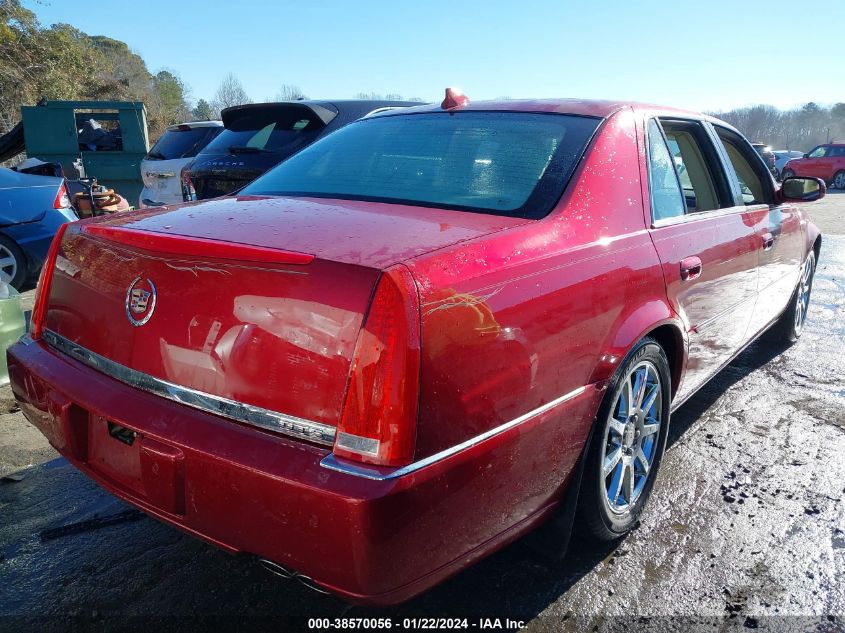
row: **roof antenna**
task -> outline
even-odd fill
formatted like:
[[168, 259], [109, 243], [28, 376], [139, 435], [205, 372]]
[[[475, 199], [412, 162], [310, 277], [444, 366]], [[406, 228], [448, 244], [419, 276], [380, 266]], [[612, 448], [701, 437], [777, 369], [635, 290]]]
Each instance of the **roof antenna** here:
[[441, 108], [445, 110], [451, 110], [467, 106], [470, 102], [470, 100], [463, 92], [456, 88], [448, 87], [445, 91], [445, 97], [441, 104]]

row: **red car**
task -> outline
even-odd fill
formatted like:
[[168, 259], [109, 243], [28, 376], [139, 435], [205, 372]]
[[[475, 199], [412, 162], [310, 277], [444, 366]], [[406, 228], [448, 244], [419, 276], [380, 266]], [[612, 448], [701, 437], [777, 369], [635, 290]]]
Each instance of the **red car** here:
[[190, 205], [138, 211], [71, 224], [55, 242], [41, 282], [30, 335], [8, 352], [13, 390], [26, 416], [70, 462], [109, 491], [157, 518], [229, 551], [256, 555], [278, 572], [360, 603], [389, 604], [411, 598], [540, 525], [547, 548], [564, 551], [575, 520], [600, 539], [616, 539], [631, 529], [646, 502], [663, 454], [671, 412], [771, 325], [783, 339], [797, 340], [804, 322], [822, 237], [795, 201], [818, 199], [825, 185], [816, 179], [793, 179], [777, 185], [752, 147], [734, 128], [708, 116], [657, 107], [598, 101], [552, 100], [470, 103], [451, 92], [442, 105], [390, 111], [355, 122], [294, 155], [234, 196]]
[[830, 187], [838, 189], [845, 189], [845, 143], [833, 143], [818, 146], [801, 158], [790, 160], [783, 169], [783, 178], [799, 176], [820, 178], [825, 181]]

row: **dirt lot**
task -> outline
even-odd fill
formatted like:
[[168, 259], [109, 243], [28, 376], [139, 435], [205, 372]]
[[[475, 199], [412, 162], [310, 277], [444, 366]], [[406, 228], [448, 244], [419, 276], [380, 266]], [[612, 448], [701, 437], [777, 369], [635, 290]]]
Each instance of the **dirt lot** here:
[[603, 549], [577, 542], [567, 561], [553, 565], [539, 559], [518, 542], [414, 601], [394, 609], [376, 611], [354, 607], [270, 576], [249, 559], [232, 557], [129, 509], [62, 461], [13, 409], [7, 390], [0, 392], [0, 474], [18, 473], [0, 483], [0, 628], [16, 629], [36, 619], [41, 627], [64, 629], [72, 616], [82, 623], [148, 622], [151, 616], [190, 616], [236, 626], [246, 617], [265, 618], [277, 629], [306, 626], [303, 617], [469, 617], [471, 625], [483, 617], [522, 620], [529, 630], [633, 629], [674, 626], [687, 631], [694, 623], [708, 631], [731, 627], [844, 630], [845, 618], [845, 382], [845, 193], [835, 192], [810, 209], [826, 234], [805, 335], [797, 345], [784, 349], [762, 341], [751, 347], [673, 416], [669, 448], [642, 526], [621, 543]]

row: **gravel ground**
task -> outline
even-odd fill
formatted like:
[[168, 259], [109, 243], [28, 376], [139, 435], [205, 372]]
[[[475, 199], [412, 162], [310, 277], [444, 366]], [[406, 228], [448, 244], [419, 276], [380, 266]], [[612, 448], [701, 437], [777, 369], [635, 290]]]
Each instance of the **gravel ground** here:
[[270, 576], [249, 559], [230, 556], [128, 508], [69, 466], [14, 412], [6, 390], [0, 392], [0, 475], [18, 472], [0, 483], [0, 628], [18, 629], [36, 619], [39, 627], [63, 630], [72, 622], [85, 624], [149, 623], [149, 617], [192, 616], [178, 625], [201, 622], [239, 626], [246, 616], [268, 619], [276, 629], [305, 628], [307, 617], [468, 617], [472, 629], [488, 617], [522, 621], [528, 630], [639, 629], [663, 628], [721, 630], [731, 626], [783, 630], [843, 630], [845, 623], [845, 380], [841, 374], [845, 345], [845, 193], [836, 192], [809, 208], [826, 234], [806, 330], [799, 344], [784, 349], [762, 341], [750, 347], [673, 416], [669, 447], [642, 525], [622, 542], [602, 548], [576, 542], [568, 559], [553, 565], [538, 558], [520, 541], [426, 594], [400, 607], [379, 611], [354, 607]]
[[808, 203], [805, 208], [809, 210], [813, 219], [825, 235], [845, 235], [845, 190], [828, 190], [827, 195], [820, 201], [813, 203]]

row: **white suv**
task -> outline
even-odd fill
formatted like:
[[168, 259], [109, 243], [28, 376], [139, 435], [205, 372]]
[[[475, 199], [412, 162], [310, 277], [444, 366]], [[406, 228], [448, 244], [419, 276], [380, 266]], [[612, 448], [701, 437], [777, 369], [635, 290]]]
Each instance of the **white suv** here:
[[141, 174], [144, 185], [139, 200], [139, 207], [159, 206], [183, 202], [182, 187], [180, 175], [182, 169], [213, 139], [223, 130], [222, 121], [199, 121], [169, 126], [141, 163]]

